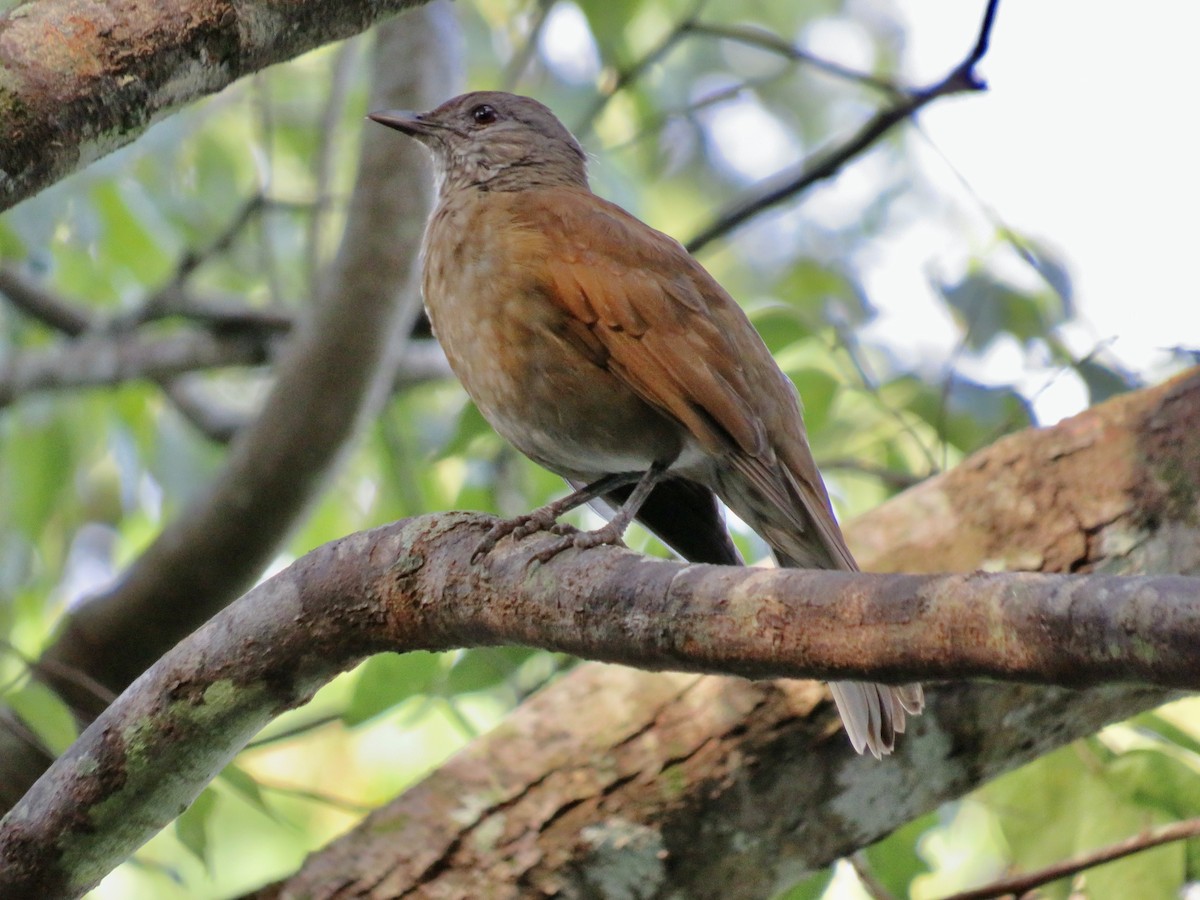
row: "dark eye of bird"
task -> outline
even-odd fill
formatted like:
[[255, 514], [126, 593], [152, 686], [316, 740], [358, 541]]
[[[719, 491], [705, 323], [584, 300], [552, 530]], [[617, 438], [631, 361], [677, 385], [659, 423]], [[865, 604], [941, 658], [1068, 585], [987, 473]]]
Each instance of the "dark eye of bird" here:
[[472, 109], [470, 114], [476, 124], [485, 125], [495, 122], [498, 116], [496, 111], [491, 105], [483, 104]]

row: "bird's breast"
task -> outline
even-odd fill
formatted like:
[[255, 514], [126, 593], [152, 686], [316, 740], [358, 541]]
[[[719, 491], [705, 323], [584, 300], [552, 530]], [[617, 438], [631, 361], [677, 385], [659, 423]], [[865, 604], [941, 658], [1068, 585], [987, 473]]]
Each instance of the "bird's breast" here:
[[425, 301], [432, 325], [458, 378], [485, 417], [499, 433], [529, 457], [564, 476], [588, 478], [609, 472], [643, 470], [655, 461], [669, 461], [681, 453], [688, 442], [683, 427], [652, 408], [606, 368], [603, 346], [553, 298], [540, 266], [548, 253], [560, 252], [544, 235], [530, 230], [509, 210], [509, 199], [485, 194], [444, 201], [431, 219], [426, 235], [423, 284]]

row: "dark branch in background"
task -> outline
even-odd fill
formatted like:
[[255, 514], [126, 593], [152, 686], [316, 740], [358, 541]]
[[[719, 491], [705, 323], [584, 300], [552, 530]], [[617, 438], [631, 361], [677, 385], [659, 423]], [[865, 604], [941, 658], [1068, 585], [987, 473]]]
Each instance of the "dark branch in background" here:
[[1095, 867], [1165, 844], [1200, 836], [1200, 817], [1158, 827], [1092, 852], [1086, 853], [1027, 874], [1006, 879], [948, 896], [943, 900], [988, 900], [1009, 895], [1023, 897], [1036, 888]]
[[543, 566], [533, 564], [538, 551], [557, 538], [548, 534], [495, 548], [484, 566], [471, 565], [471, 555], [493, 519], [455, 512], [421, 517], [343, 538], [313, 551], [242, 598], [172, 650], [107, 709], [0, 824], [0, 893], [7, 898], [78, 895], [172, 819], [271, 717], [308, 699], [319, 686], [369, 653], [509, 644], [540, 647], [643, 668], [725, 673], [754, 678], [848, 677], [890, 681], [978, 677], [1080, 686], [1125, 681], [1200, 689], [1200, 579], [1177, 576], [1071, 576], [1028, 574], [884, 575], [691, 565], [647, 558], [618, 547], [562, 554]]
[[[91, 316], [84, 308], [67, 301], [16, 271], [0, 267], [0, 294], [22, 313], [78, 339], [32, 350], [14, 352], [0, 373], [0, 408], [32, 392], [117, 385], [140, 378], [158, 383], [185, 417], [209, 438], [224, 444], [247, 420], [245, 413], [214, 404], [180, 375], [221, 368], [262, 365], [273, 357], [276, 344], [291, 332], [295, 323], [292, 309], [278, 311], [248, 307], [236, 298], [225, 296], [196, 296], [174, 282], [155, 292], [136, 313], [111, 320]], [[411, 340], [395, 370], [395, 391], [429, 381], [453, 377], [443, 352], [434, 340]], [[143, 325], [170, 316], [207, 329], [148, 335], [138, 331]]]
[[15, 353], [0, 372], [0, 409], [27, 393], [52, 389], [109, 386], [136, 379], [166, 379], [183, 372], [232, 366], [256, 366], [268, 361], [267, 344], [253, 336], [235, 336], [223, 339], [206, 332], [190, 332], [154, 339], [135, 336], [108, 337], [98, 336], [81, 338], [64, 345]]
[[842, 167], [862, 153], [894, 127], [912, 117], [921, 109], [938, 98], [958, 93], [984, 90], [986, 86], [976, 73], [975, 68], [986, 52], [999, 0], [989, 1], [975, 46], [965, 59], [940, 81], [928, 87], [903, 92], [903, 99], [891, 106], [881, 110], [850, 139], [814, 159], [807, 160], [794, 169], [783, 172], [765, 182], [755, 195], [740, 201], [718, 216], [685, 245], [690, 252], [696, 253], [713, 241], [725, 235], [759, 213], [792, 197], [818, 182], [836, 175]]
[[[287, 28], [268, 26], [281, 12], [270, 4], [186, 0], [168, 5], [149, 0], [113, 4], [100, 0], [40, 0], [0, 14], [0, 70], [7, 73], [0, 85], [0, 168], [0, 210], [8, 208], [65, 176], [85, 161], [95, 159], [132, 141], [150, 124], [173, 109], [221, 89], [241, 77], [325, 44], [357, 33], [392, 14], [420, 4], [422, 0], [299, 0], [286, 5]], [[114, 52], [114, 39], [129, 42], [124, 52]]]
[[86, 312], [10, 269], [0, 266], [0, 295], [6, 298], [9, 304], [27, 316], [67, 335], [79, 336], [93, 327], [93, 318]]
[[[322, 486], [326, 473], [364, 414], [376, 408], [391, 387], [396, 340], [408, 329], [416, 297], [411, 285], [427, 200], [413, 185], [426, 182], [415, 174], [425, 164], [419, 150], [370, 131], [364, 134], [357, 182], [340, 251], [311, 318], [293, 338], [277, 368], [275, 385], [259, 418], [238, 433], [217, 481], [159, 535], [110, 591], [83, 604], [73, 613], [43, 658], [84, 672], [110, 688], [120, 690], [177, 641], [245, 590], [264, 568]], [[422, 108], [436, 101], [456, 78], [456, 61], [443, 32], [452, 27], [449, 10], [435, 6], [380, 28], [375, 55], [372, 102], [378, 106]], [[51, 679], [51, 685], [85, 715], [96, 713], [97, 704], [69, 683]], [[4, 787], [12, 791], [18, 778], [4, 765]], [[7, 761], [0, 733], [0, 760]]]

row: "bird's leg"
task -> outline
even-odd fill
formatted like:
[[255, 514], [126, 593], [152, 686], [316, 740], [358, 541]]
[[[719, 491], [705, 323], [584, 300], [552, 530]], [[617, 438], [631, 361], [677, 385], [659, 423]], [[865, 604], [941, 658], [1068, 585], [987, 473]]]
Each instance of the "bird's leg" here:
[[[667, 473], [670, 463], [655, 462], [638, 480], [634, 489], [609, 522], [594, 531], [567, 534], [534, 556], [539, 562], [544, 563], [567, 548], [586, 549], [606, 544], [620, 544], [624, 533], [656, 486]], [[594, 492], [592, 496], [598, 496], [622, 484], [608, 484]], [[583, 488], [585, 492], [600, 485], [605, 479]]]
[[[561, 515], [602, 496], [615, 489], [631, 483], [644, 481], [649, 473], [628, 472], [609, 474], [574, 491], [570, 494], [529, 513], [498, 522], [488, 532], [472, 554], [472, 562], [476, 562], [493, 549], [502, 538], [511, 534], [516, 541], [538, 532], [547, 531], [562, 535], [566, 534], [568, 526], [559, 524], [557, 520]], [[636, 489], [622, 508], [627, 507], [637, 493]], [[639, 508], [645, 499], [644, 495], [638, 502]]]

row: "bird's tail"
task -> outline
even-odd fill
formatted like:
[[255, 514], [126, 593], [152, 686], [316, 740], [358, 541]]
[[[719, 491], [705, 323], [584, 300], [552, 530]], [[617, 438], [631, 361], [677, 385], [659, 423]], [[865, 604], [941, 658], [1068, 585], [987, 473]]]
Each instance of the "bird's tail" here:
[[905, 732], [905, 714], [920, 714], [924, 704], [923, 692], [920, 684], [893, 686], [875, 683], [846, 681], [828, 683], [846, 731], [856, 751], [861, 754], [867, 748], [877, 760], [893, 751], [896, 734]]

